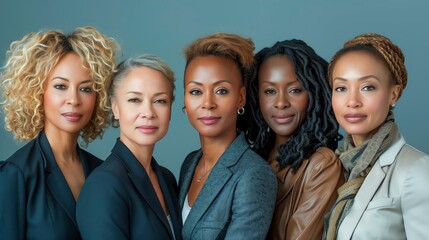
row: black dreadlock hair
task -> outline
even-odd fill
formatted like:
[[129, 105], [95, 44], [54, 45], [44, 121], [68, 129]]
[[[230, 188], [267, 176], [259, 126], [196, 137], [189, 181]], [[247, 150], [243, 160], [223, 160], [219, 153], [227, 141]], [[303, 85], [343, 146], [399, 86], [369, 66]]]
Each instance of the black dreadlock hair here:
[[259, 104], [259, 82], [258, 78], [260, 65], [271, 57], [278, 55], [283, 55], [288, 57], [294, 66], [295, 74], [305, 90], [307, 91], [309, 100], [306, 119], [302, 123], [300, 127], [291, 135], [288, 141], [279, 147], [277, 160], [282, 168], [289, 165], [295, 170], [301, 166], [303, 160], [308, 158], [320, 147], [327, 147], [333, 150], [337, 148], [338, 142], [342, 137], [338, 132], [339, 126], [335, 118], [331, 102], [331, 89], [329, 85], [327, 74], [328, 63], [321, 57], [309, 46], [302, 40], [293, 39], [278, 42], [270, 48], [264, 48], [255, 55], [255, 73], [251, 80], [247, 89], [247, 98], [246, 109], [249, 110], [249, 115], [246, 130], [248, 140], [256, 152], [264, 158], [268, 160], [269, 155], [274, 145], [276, 134], [272, 131], [266, 131], [269, 127], [263, 118]]

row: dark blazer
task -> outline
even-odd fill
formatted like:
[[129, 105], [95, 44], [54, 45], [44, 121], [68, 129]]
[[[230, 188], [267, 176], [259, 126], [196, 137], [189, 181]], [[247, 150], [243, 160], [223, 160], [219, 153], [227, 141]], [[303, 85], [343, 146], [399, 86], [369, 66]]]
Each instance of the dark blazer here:
[[[41, 132], [38, 137], [25, 145], [4, 162], [0, 163], [0, 239], [4, 240], [9, 239], [13, 240], [24, 239], [41, 239], [46, 240], [55, 239], [81, 239], [75, 219], [75, 208], [76, 204], [71, 191], [55, 159], [49, 143], [44, 132]], [[77, 147], [78, 152], [81, 160], [85, 176], [86, 178], [102, 161], [85, 151]]]
[[[276, 177], [270, 166], [248, 146], [243, 134], [240, 134], [231, 144], [222, 155], [212, 170], [191, 209], [183, 227], [182, 235], [183, 239], [265, 239], [271, 222], [277, 191], [277, 182]], [[199, 150], [189, 154], [185, 160], [181, 168], [179, 184], [180, 191], [179, 198], [182, 208], [195, 170], [203, 152]]]
[[[144, 168], [127, 147], [118, 139], [110, 155], [106, 160], [86, 181], [78, 199], [77, 208], [77, 220], [83, 239], [94, 240], [105, 240], [110, 239], [114, 240], [129, 239], [173, 239], [173, 233], [150, 180]], [[158, 178], [159, 184], [163, 194], [165, 202], [170, 214], [176, 239], [180, 239], [181, 219], [177, 195], [177, 184], [174, 175], [168, 170], [158, 165], [156, 161], [152, 158], [152, 167]]]

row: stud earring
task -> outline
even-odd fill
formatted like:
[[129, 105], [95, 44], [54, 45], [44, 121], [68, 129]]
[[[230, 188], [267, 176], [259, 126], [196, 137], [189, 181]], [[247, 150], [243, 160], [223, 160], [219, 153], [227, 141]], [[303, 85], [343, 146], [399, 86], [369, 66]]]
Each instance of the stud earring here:
[[182, 113], [187, 114], [186, 110], [186, 106], [183, 106], [182, 109]]

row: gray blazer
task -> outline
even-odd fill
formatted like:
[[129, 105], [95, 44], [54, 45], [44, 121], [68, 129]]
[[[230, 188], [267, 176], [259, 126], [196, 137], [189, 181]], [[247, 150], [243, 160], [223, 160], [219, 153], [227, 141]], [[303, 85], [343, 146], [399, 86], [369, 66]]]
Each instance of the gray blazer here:
[[[277, 191], [277, 182], [276, 177], [271, 168], [263, 159], [249, 148], [249, 147], [242, 133], [230, 145], [220, 158], [212, 170], [196, 200], [184, 224], [182, 231], [182, 239], [265, 239], [271, 222]], [[201, 149], [189, 154], [182, 165], [179, 180], [179, 202], [182, 208], [196, 167], [202, 153]]]
[[429, 156], [406, 144], [402, 136], [398, 136], [398, 138], [387, 151], [382, 154], [367, 176], [355, 198], [352, 208], [340, 226], [337, 239], [387, 239], [391, 240], [398, 239], [429, 239], [429, 234], [428, 230], [429, 224], [429, 193], [428, 189], [429, 177]]

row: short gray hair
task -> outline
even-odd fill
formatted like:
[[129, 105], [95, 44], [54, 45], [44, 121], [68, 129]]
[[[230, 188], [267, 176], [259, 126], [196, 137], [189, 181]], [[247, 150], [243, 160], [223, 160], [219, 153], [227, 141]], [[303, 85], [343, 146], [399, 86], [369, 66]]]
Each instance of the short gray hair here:
[[133, 57], [129, 58], [118, 65], [115, 73], [112, 78], [112, 82], [109, 91], [110, 100], [111, 99], [115, 98], [115, 90], [120, 82], [124, 79], [127, 74], [133, 70], [139, 67], [147, 67], [156, 70], [160, 72], [164, 75], [166, 79], [171, 85], [173, 94], [172, 95], [172, 100], [174, 101], [175, 80], [174, 73], [165, 61], [154, 55], [150, 54], [143, 54]]

